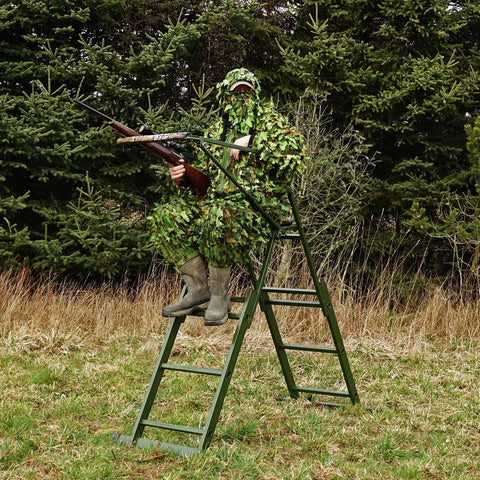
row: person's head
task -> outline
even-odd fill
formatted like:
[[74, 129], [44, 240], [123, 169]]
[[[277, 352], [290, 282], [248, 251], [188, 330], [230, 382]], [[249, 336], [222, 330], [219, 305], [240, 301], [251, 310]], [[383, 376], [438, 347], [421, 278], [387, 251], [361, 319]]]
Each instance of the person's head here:
[[252, 93], [258, 97], [260, 90], [260, 85], [258, 80], [254, 73], [245, 68], [240, 68], [229, 71], [223, 81], [217, 84], [218, 94], [219, 98], [230, 96], [237, 93]]
[[[227, 116], [230, 122], [234, 125], [241, 125], [240, 131], [247, 130], [246, 124], [254, 122], [256, 112], [260, 104], [259, 94], [260, 92], [260, 84], [256, 76], [246, 68], [239, 68], [228, 72], [224, 80], [217, 84], [218, 93], [217, 98], [222, 109]], [[250, 121], [245, 120], [250, 117]]]

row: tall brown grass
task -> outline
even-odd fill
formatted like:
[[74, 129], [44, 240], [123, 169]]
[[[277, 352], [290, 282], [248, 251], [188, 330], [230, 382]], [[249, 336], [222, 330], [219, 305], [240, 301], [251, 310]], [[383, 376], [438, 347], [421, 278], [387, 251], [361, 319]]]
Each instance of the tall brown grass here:
[[[161, 314], [162, 306], [174, 300], [179, 295], [181, 286], [180, 277], [165, 268], [159, 267], [133, 286], [128, 283], [106, 283], [94, 286], [61, 281], [50, 275], [35, 277], [26, 269], [16, 272], [4, 272], [0, 274], [0, 342], [14, 349], [50, 348], [58, 351], [74, 349], [84, 345], [101, 344], [135, 337], [160, 343], [168, 322]], [[382, 281], [359, 296], [346, 284], [341, 274], [332, 272], [326, 279], [338, 321], [347, 347], [360, 342], [397, 343], [409, 348], [437, 340], [450, 342], [477, 340], [480, 336], [480, 308], [477, 301], [452, 294], [448, 289], [439, 285], [433, 286], [421, 295], [412, 295], [401, 303], [391, 301], [397, 293], [393, 274], [384, 273]], [[319, 309], [275, 306], [277, 319], [286, 339], [293, 341], [329, 343], [328, 327]], [[211, 345], [221, 349], [228, 347], [235, 322], [230, 320], [225, 327], [205, 328], [201, 319], [188, 317], [177, 348]], [[259, 309], [246, 340], [247, 349], [260, 349], [271, 344], [267, 326]], [[280, 259], [268, 282], [285, 285], [294, 276]], [[244, 273], [240, 269], [234, 274], [231, 293], [241, 295], [247, 287]], [[294, 287], [311, 287], [306, 271], [295, 271]]]

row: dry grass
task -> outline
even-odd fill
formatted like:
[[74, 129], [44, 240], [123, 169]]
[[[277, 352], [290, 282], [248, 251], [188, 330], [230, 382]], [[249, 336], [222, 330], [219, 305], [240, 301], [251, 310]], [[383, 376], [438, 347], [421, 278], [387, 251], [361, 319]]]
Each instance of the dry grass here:
[[34, 279], [28, 270], [23, 270], [16, 274], [5, 272], [0, 275], [0, 302], [1, 310], [0, 337], [4, 339], [23, 339], [22, 344], [32, 344], [44, 342], [55, 345], [60, 338], [67, 348], [92, 343], [105, 342], [113, 338], [158, 331], [159, 309], [168, 287], [168, 296], [179, 292], [179, 283], [166, 272], [157, 272], [162, 281], [156, 282], [147, 279], [142, 282], [140, 287], [133, 289], [125, 285], [104, 284], [99, 286], [85, 286], [58, 281], [48, 276]]
[[[2, 343], [10, 344], [14, 348], [33, 350], [45, 347], [68, 350], [141, 336], [158, 341], [158, 336], [162, 336], [168, 321], [161, 316], [161, 307], [179, 295], [181, 284], [178, 276], [165, 269], [161, 268], [142, 280], [135, 286], [109, 283], [95, 286], [90, 286], [61, 282], [49, 276], [34, 279], [27, 269], [17, 273], [7, 272], [0, 273], [0, 305], [1, 309], [0, 336]], [[394, 285], [387, 280], [373, 291], [369, 291], [360, 299], [337, 278], [332, 277], [327, 283], [335, 310], [346, 344], [371, 342], [389, 344], [400, 344], [410, 349], [419, 348], [433, 340], [455, 341], [477, 339], [480, 335], [479, 302], [460, 299], [440, 286], [433, 287], [422, 297], [411, 297], [404, 304], [392, 306]], [[316, 309], [277, 307], [276, 314], [282, 331], [289, 341], [329, 342], [328, 328], [320, 311]], [[235, 323], [231, 322], [219, 329], [205, 328], [199, 319], [189, 319], [180, 335], [179, 350], [193, 347], [225, 350], [229, 344]], [[258, 312], [249, 333], [245, 347], [252, 351], [260, 351], [272, 345], [266, 324]], [[239, 274], [232, 281], [232, 294], [243, 294], [244, 278]], [[309, 286], [302, 273], [298, 281]], [[274, 272], [271, 279], [278, 282]]]

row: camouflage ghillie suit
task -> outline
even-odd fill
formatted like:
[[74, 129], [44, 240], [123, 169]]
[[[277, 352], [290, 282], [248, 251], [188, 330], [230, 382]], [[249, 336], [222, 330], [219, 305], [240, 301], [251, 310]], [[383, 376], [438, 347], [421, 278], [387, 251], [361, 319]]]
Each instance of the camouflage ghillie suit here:
[[[290, 183], [294, 173], [301, 172], [304, 162], [303, 139], [274, 108], [271, 103], [261, 105], [259, 97], [260, 85], [255, 75], [245, 69], [236, 69], [227, 74], [225, 80], [217, 85], [218, 91], [217, 97], [224, 115], [205, 133], [205, 137], [232, 142], [238, 138], [250, 135], [250, 144], [259, 154], [242, 153], [236, 162], [230, 154], [230, 149], [210, 144], [209, 149], [238, 180], [243, 187], [254, 195], [257, 200], [275, 220], [281, 220], [289, 211], [285, 198], [286, 188]], [[199, 151], [197, 162], [194, 166], [207, 174], [212, 182], [206, 198], [200, 201], [189, 189], [183, 189], [173, 197], [169, 204], [157, 207], [149, 218], [153, 240], [159, 253], [174, 266], [179, 267], [200, 254], [212, 267], [228, 267], [247, 258], [249, 251], [257, 249], [263, 241], [268, 239], [270, 228], [266, 221], [203, 152]], [[246, 80], [255, 88], [252, 92], [236, 94], [230, 90], [238, 80]]]

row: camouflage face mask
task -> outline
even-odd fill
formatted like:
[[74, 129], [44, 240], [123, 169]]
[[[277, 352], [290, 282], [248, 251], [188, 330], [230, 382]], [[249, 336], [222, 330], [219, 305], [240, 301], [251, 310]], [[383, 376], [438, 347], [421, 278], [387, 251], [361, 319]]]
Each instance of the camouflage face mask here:
[[[260, 86], [258, 80], [254, 74], [246, 69], [242, 68], [233, 70], [227, 74], [224, 80], [217, 85], [218, 92], [217, 97], [220, 106], [226, 115], [230, 123], [234, 129], [246, 135], [250, 133], [255, 125], [255, 121], [260, 103], [259, 96]], [[232, 85], [241, 80], [246, 81], [253, 85], [254, 89], [252, 91], [244, 93], [235, 93], [231, 91]]]

